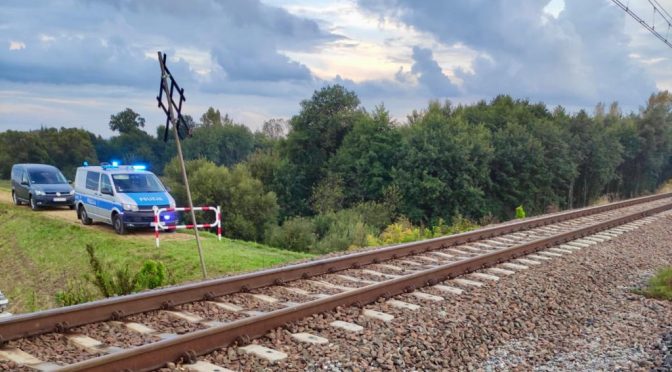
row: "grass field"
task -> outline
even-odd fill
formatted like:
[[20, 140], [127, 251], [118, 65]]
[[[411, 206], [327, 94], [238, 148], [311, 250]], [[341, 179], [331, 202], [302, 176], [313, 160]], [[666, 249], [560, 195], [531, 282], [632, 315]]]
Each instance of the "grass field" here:
[[10, 180], [0, 180], [0, 190], [8, 191], [11, 190]]
[[[147, 258], [158, 259], [166, 264], [172, 280], [178, 283], [201, 279], [201, 273], [195, 241], [187, 236], [170, 236], [161, 242], [161, 248], [156, 248], [151, 235], [141, 235], [119, 236], [101, 227], [96, 229], [47, 217], [39, 212], [32, 212], [26, 207], [16, 207], [0, 202], [0, 290], [10, 298], [10, 311], [18, 313], [38, 310], [57, 306], [54, 298], [55, 292], [64, 288], [68, 280], [79, 278], [90, 270], [85, 249], [86, 244], [92, 244], [101, 259], [119, 267], [128, 264], [136, 270]], [[223, 239], [220, 243], [214, 235], [205, 232], [203, 236], [203, 246], [209, 277], [263, 268], [310, 257], [309, 255], [278, 249], [254, 243]], [[1, 183], [0, 188], [6, 184]]]

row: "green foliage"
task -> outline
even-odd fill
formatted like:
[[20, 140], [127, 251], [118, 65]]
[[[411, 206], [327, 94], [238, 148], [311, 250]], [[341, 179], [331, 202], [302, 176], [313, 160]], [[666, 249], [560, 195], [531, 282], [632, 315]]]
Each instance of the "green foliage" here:
[[434, 226], [427, 228], [420, 226], [415, 226], [407, 219], [402, 217], [395, 222], [385, 227], [379, 236], [370, 235], [366, 238], [369, 246], [394, 244], [411, 242], [424, 239], [433, 238], [470, 231], [480, 226], [474, 222], [458, 214], [453, 219], [451, 225], [447, 225], [443, 219], [439, 218]]
[[141, 129], [145, 124], [145, 119], [141, 117], [138, 113], [127, 107], [125, 110], [110, 116], [109, 126], [110, 130], [114, 131], [118, 131], [120, 133], [128, 133]]
[[669, 267], [660, 269], [649, 281], [647, 285], [643, 290], [643, 294], [649, 297], [662, 299], [667, 300], [672, 300], [672, 268]]
[[526, 217], [526, 213], [522, 205], [520, 205], [516, 207], [515, 211], [515, 215], [517, 219], [522, 219]]
[[39, 130], [26, 132], [12, 131], [0, 132], [0, 178], [9, 178], [12, 165], [18, 163], [43, 163], [52, 164], [60, 168], [67, 178], [74, 178], [75, 170], [84, 161], [97, 162], [96, 151], [90, 138], [89, 133], [81, 129], [71, 128], [43, 128]]
[[[94, 246], [87, 244], [86, 249], [92, 274], [91, 276], [86, 276], [92, 284], [94, 284], [104, 297], [110, 297], [118, 295], [124, 295], [143, 290], [156, 288], [167, 284], [166, 267], [162, 262], [153, 260], [148, 260], [144, 262], [140, 270], [134, 274], [128, 263], [113, 269], [111, 264], [102, 262], [100, 258], [96, 256]], [[86, 297], [82, 295], [82, 287], [76, 288], [70, 287], [63, 292], [61, 299], [70, 301]]]
[[290, 166], [286, 166], [283, 172], [287, 177], [296, 181], [286, 184], [287, 191], [278, 193], [287, 195], [287, 198], [282, 200], [287, 215], [305, 214], [310, 212], [309, 201], [313, 188], [325, 174], [325, 165], [340, 147], [344, 138], [352, 128], [356, 120], [363, 114], [359, 107], [360, 102], [355, 93], [347, 90], [339, 85], [326, 87], [314, 93], [310, 100], [301, 101], [301, 111], [290, 120], [291, 130], [282, 145], [283, 156], [288, 159]]
[[328, 167], [332, 173], [338, 176], [348, 186], [347, 201], [348, 205], [363, 201], [381, 200], [386, 189], [392, 182], [392, 170], [399, 160], [401, 141], [400, 131], [395, 128], [389, 117], [389, 113], [382, 107], [378, 107], [372, 115], [362, 115], [355, 121], [352, 131], [347, 134], [334, 157], [330, 161]]
[[[189, 177], [194, 205], [204, 205], [221, 206], [223, 234], [229, 237], [261, 242], [267, 229], [276, 223], [278, 211], [277, 199], [273, 192], [266, 192], [262, 183], [258, 180], [252, 177], [246, 166], [240, 164], [230, 169], [223, 166], [218, 166], [209, 160], [200, 159], [186, 162], [187, 173]], [[171, 187], [171, 193], [176, 199], [180, 205], [186, 205], [186, 193], [183, 186], [178, 159], [173, 159], [165, 168], [165, 183]]]
[[222, 165], [230, 167], [246, 159], [253, 151], [255, 147], [255, 137], [248, 127], [244, 125], [234, 123], [226, 114], [223, 118], [217, 109], [216, 111], [211, 107], [201, 118], [201, 124], [196, 126], [192, 131], [192, 138], [183, 141], [183, 146], [185, 159], [206, 159], [218, 165]]
[[120, 268], [113, 269], [101, 261], [95, 254], [95, 248], [91, 245], [87, 243], [86, 249], [92, 273], [91, 281], [98, 289], [104, 297], [110, 297], [118, 295], [124, 295], [132, 293], [136, 289], [137, 281], [137, 276], [132, 275], [128, 264], [124, 265]]
[[351, 208], [337, 211], [330, 211], [319, 214], [311, 218], [297, 217], [288, 219], [280, 227], [274, 227], [269, 235], [268, 244], [289, 249], [321, 254], [331, 252], [368, 246], [368, 239], [370, 235], [377, 235], [381, 228], [390, 223], [392, 214], [387, 205], [373, 202], [359, 204]]
[[75, 305], [92, 301], [97, 297], [93, 294], [89, 287], [87, 282], [79, 279], [71, 279], [68, 280], [64, 289], [56, 292], [55, 297], [56, 304], [59, 306], [68, 306]]
[[343, 204], [344, 194], [343, 181], [339, 176], [330, 175], [321, 180], [318, 184], [314, 186], [311, 198], [311, 204], [313, 211], [319, 214], [337, 211], [342, 208]]
[[167, 284], [167, 270], [165, 266], [162, 262], [154, 260], [146, 260], [136, 276], [136, 287], [140, 289], [152, 289], [160, 287]]
[[309, 252], [314, 245], [317, 239], [315, 232], [315, 227], [310, 219], [303, 217], [295, 217], [287, 220], [280, 226], [273, 226], [268, 235], [267, 243], [270, 245], [301, 252]]
[[465, 120], [451, 115], [451, 108], [449, 104], [442, 106], [434, 101], [425, 112], [416, 115], [409, 127], [402, 128], [404, 143], [400, 150], [401, 154], [399, 162], [392, 172], [394, 182], [403, 196], [403, 202], [398, 209], [414, 223], [426, 223], [439, 218], [449, 220], [458, 213], [470, 217], [478, 217], [487, 212], [485, 190], [489, 184], [490, 164], [493, 153], [491, 134], [485, 126], [468, 124]]

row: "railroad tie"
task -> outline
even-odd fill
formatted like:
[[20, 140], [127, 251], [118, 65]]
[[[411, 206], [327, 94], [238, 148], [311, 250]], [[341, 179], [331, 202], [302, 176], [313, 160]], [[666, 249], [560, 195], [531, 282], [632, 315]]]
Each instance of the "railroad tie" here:
[[499, 281], [500, 278], [497, 276], [489, 274], [477, 272], [469, 274], [473, 277], [477, 277], [475, 278], [493, 281]]
[[[525, 265], [539, 265], [542, 263], [541, 262], [525, 258], [521, 258], [516, 260], [517, 261]], [[529, 255], [527, 257], [531, 258], [540, 257], [543, 259], [549, 259], [544, 257], [534, 255], [536, 257], [533, 257], [533, 255]]]
[[497, 274], [506, 275], [510, 275], [515, 274], [515, 272], [510, 270], [503, 269], [495, 267], [491, 267], [493, 268], [488, 268], [487, 271]]
[[506, 262], [502, 264], [501, 265], [514, 270], [523, 270], [528, 269], [528, 266], [521, 265], [507, 262]]
[[414, 311], [419, 309], [422, 307], [421, 306], [414, 304], [409, 303], [393, 299], [389, 299], [386, 303], [393, 307], [401, 309]]
[[440, 302], [446, 300], [442, 297], [418, 291], [413, 291], [415, 292], [410, 293], [417, 298], [422, 300], [436, 302]]
[[207, 362], [203, 361], [199, 361], [193, 364], [184, 364], [182, 367], [186, 368], [190, 372], [233, 372], [235, 371]]
[[477, 281], [470, 280], [461, 278], [456, 278], [451, 280], [457, 284], [467, 286], [480, 287], [484, 286], [484, 283]]
[[462, 289], [450, 286], [444, 285], [435, 285], [431, 288], [434, 288], [443, 292], [448, 293], [454, 295], [460, 295], [464, 292]]
[[263, 346], [256, 344], [251, 344], [243, 347], [239, 347], [239, 351], [240, 350], [246, 353], [254, 355], [262, 359], [264, 359], [272, 363], [278, 362], [278, 361], [286, 359], [288, 356], [286, 353], [273, 349]]
[[[547, 261], [552, 259], [549, 257], [542, 256], [537, 254], [530, 254], [525, 257], [530, 258], [531, 258], [535, 260], [543, 260]], [[520, 262], [520, 259], [519, 260]]]
[[337, 320], [330, 323], [331, 326], [337, 328], [350, 332], [361, 332], [364, 328], [358, 324], [342, 321]]
[[5, 349], [0, 349], [0, 360], [7, 360], [23, 366], [27, 366], [34, 369], [38, 370], [47, 371], [56, 370], [62, 366], [49, 362], [45, 362], [37, 358], [32, 355], [21, 350], [17, 348], [7, 348]]
[[365, 309], [361, 312], [364, 317], [385, 322], [388, 322], [394, 319], [394, 315], [374, 310], [369, 309]]
[[329, 344], [329, 339], [325, 338], [319, 336], [303, 332], [305, 333], [297, 333], [291, 334], [291, 337], [295, 340], [299, 342], [307, 343], [312, 344]]
[[278, 303], [280, 300], [274, 297], [262, 294], [258, 294], [254, 293], [249, 295], [252, 296], [252, 297], [263, 302], [264, 302], [272, 304]]

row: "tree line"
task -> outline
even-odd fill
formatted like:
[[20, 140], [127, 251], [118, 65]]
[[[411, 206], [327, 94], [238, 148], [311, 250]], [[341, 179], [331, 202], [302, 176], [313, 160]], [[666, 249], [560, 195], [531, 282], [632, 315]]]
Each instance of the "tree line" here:
[[[653, 94], [639, 112], [624, 114], [616, 104], [598, 104], [592, 113], [583, 110], [573, 113], [505, 95], [468, 105], [430, 102], [426, 108], [412, 112], [402, 124], [392, 119], [383, 105], [367, 112], [355, 93], [338, 85], [323, 88], [301, 103], [300, 111], [289, 120], [268, 120], [261, 130], [254, 132], [211, 107], [197, 120], [185, 116], [192, 135], [183, 144], [196, 204], [222, 204], [225, 234], [232, 237], [265, 242], [287, 248], [320, 252], [372, 244], [391, 228], [429, 227], [427, 231], [450, 231], [450, 225], [468, 220], [484, 223], [515, 217], [515, 208], [522, 205], [529, 215], [584, 206], [605, 195], [618, 199], [653, 192], [672, 175], [672, 95], [666, 91]], [[46, 128], [29, 132], [6, 131], [0, 134], [0, 177], [8, 178], [11, 164], [19, 162], [40, 162], [58, 165], [69, 178], [84, 159], [92, 163], [114, 159], [127, 163], [142, 162], [164, 177], [178, 200], [184, 201], [173, 142], [163, 143], [163, 126], [152, 135], [144, 131], [144, 119], [129, 108], [110, 117], [110, 128], [119, 134], [106, 139], [79, 128]]]

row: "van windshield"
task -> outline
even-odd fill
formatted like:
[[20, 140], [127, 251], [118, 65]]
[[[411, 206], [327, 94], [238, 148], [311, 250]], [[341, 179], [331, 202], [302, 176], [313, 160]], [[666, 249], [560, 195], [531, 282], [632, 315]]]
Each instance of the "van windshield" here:
[[67, 181], [60, 171], [54, 170], [32, 170], [28, 172], [29, 174], [31, 184], [67, 184]]
[[140, 193], [163, 192], [165, 191], [161, 183], [153, 174], [143, 173], [130, 173], [128, 174], [113, 174], [112, 176], [116, 191], [120, 193]]

